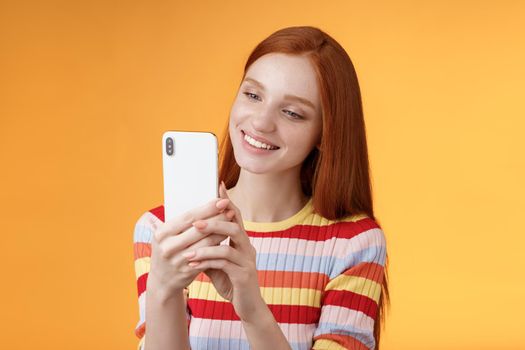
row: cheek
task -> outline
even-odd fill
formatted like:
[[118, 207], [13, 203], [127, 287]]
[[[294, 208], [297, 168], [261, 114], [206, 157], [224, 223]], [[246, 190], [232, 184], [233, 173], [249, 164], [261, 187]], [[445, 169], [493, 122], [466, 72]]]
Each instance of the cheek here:
[[288, 144], [291, 147], [298, 153], [309, 153], [310, 151], [315, 145], [317, 135], [317, 131], [311, 130], [313, 129], [307, 130], [302, 130], [297, 128], [288, 131], [290, 136]]
[[229, 127], [230, 137], [232, 136], [231, 133], [235, 131], [236, 128], [239, 123], [239, 114], [238, 109], [234, 103], [230, 111], [229, 120]]
[[233, 141], [239, 140], [239, 134], [238, 134], [240, 126], [245, 117], [243, 117], [247, 114], [243, 111], [241, 104], [237, 101], [235, 101], [231, 108], [230, 112], [228, 128], [229, 129], [230, 139]]
[[236, 123], [234, 118], [233, 115], [230, 115], [229, 124], [228, 130], [230, 139], [232, 143], [232, 145], [234, 148], [237, 142], [237, 126], [236, 128], [237, 123]]
[[230, 115], [230, 125], [233, 125], [233, 127], [237, 126], [243, 119], [247, 114], [247, 109], [237, 98], [231, 108]]

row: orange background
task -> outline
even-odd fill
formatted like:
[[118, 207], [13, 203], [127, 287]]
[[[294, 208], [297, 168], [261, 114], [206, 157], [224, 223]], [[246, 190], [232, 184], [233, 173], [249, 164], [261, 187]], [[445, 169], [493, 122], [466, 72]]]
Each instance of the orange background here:
[[525, 349], [523, 328], [525, 311], [524, 254], [525, 165], [524, 158], [525, 4], [521, 1], [323, 1], [230, 1], [114, 1], [19, 1], [0, 2], [0, 189], [2, 233], [1, 347], [12, 349], [134, 349], [137, 341], [132, 331], [138, 319], [132, 248], [133, 225], [142, 212], [162, 203], [161, 134], [166, 129], [209, 130], [221, 137], [247, 56], [257, 43], [276, 30], [290, 25], [313, 25], [325, 30], [344, 46], [353, 60], [360, 79], [365, 110], [377, 215], [386, 234], [389, 253], [392, 303], [382, 344], [384, 349]]

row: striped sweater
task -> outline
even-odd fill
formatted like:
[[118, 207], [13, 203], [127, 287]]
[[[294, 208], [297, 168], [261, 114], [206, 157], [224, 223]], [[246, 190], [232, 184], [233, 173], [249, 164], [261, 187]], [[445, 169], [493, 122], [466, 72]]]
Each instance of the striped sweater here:
[[[257, 251], [256, 264], [261, 294], [288, 341], [292, 349], [351, 349], [366, 350], [375, 348], [373, 330], [378, 314], [378, 306], [386, 256], [386, 242], [384, 234], [378, 223], [364, 214], [350, 216], [337, 220], [329, 220], [313, 212], [312, 198], [298, 213], [282, 221], [266, 223], [243, 221], [251, 243]], [[187, 314], [191, 349], [250, 349], [249, 343], [239, 318], [235, 312], [232, 304], [220, 296], [204, 273], [200, 273], [188, 287]], [[150, 264], [152, 229], [152, 223], [164, 221], [164, 207], [160, 206], [144, 213], [136, 223], [134, 233], [134, 247], [135, 269], [138, 290], [139, 320], [135, 328], [139, 350], [144, 343], [146, 310], [145, 303], [147, 290], [146, 285]]]

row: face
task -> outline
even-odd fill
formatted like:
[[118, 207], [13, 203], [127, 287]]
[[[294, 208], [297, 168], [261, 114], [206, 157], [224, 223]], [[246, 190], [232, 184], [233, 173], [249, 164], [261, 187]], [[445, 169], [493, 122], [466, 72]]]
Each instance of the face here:
[[241, 168], [253, 173], [278, 173], [292, 169], [299, 170], [303, 161], [320, 140], [322, 124], [322, 114], [320, 98], [314, 68], [306, 57], [276, 53], [271, 53], [261, 57], [250, 66], [241, 85], [231, 110], [229, 122], [229, 131], [236, 161]]

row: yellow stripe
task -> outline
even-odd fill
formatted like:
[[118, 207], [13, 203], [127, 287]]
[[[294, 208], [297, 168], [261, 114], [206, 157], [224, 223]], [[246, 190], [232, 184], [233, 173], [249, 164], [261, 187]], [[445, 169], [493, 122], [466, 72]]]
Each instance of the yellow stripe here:
[[[284, 288], [262, 287], [260, 289], [262, 296], [266, 303], [271, 304], [297, 305], [312, 306], [320, 306], [321, 296], [321, 292], [315, 289], [299, 288]], [[193, 298], [224, 302], [226, 300], [219, 295], [212, 283], [199, 281], [193, 281], [189, 287], [189, 297]]]
[[381, 285], [374, 281], [363, 277], [343, 275], [339, 275], [339, 276], [330, 281], [326, 286], [324, 290], [346, 290], [351, 291], [358, 294], [366, 296], [375, 300], [378, 304], [381, 291]]
[[318, 339], [313, 345], [312, 349], [325, 350], [347, 350], [346, 348], [338, 344], [333, 341], [325, 339]]
[[290, 227], [294, 224], [303, 222], [313, 211], [313, 200], [311, 196], [306, 204], [297, 212], [293, 215], [281, 221], [273, 222], [255, 222], [243, 220], [243, 225], [246, 230], [250, 230], [255, 231], [261, 230], [270, 231], [283, 230]]
[[298, 212], [292, 216], [284, 220], [276, 222], [254, 222], [243, 220], [243, 225], [246, 230], [257, 231], [274, 231], [287, 229], [294, 224], [299, 224], [311, 225], [320, 227], [330, 225], [339, 222], [355, 222], [368, 217], [365, 213], [351, 215], [335, 220], [329, 220], [318, 214], [313, 212], [313, 202], [311, 197], [306, 205]]
[[272, 287], [261, 287], [261, 294], [266, 303], [273, 304], [297, 305], [310, 306], [320, 306], [322, 293], [318, 290], [305, 288], [294, 288]]
[[137, 279], [142, 275], [150, 270], [150, 262], [151, 258], [149, 257], [144, 257], [134, 261], [136, 279]]
[[137, 350], [144, 350], [140, 347], [142, 347], [145, 341], [145, 333], [144, 336], [141, 338], [140, 339], [139, 343], [137, 345]]

